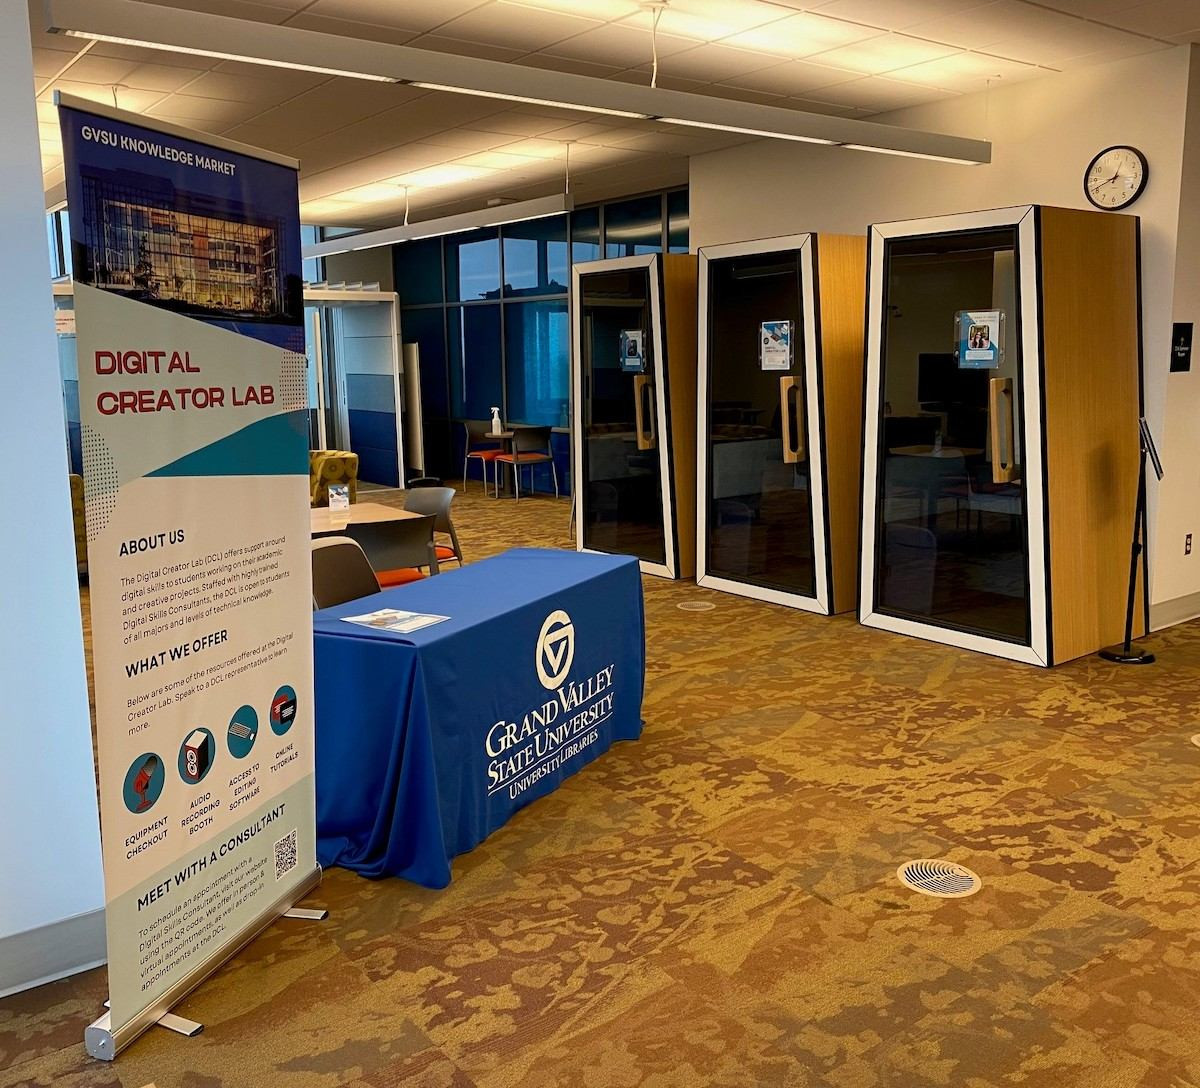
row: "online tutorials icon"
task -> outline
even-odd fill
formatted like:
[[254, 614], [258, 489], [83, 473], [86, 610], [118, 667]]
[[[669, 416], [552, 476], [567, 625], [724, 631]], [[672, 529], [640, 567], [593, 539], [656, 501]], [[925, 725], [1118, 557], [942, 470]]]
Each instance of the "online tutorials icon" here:
[[297, 710], [297, 699], [295, 691], [292, 687], [286, 685], [279, 688], [272, 701], [270, 711], [270, 724], [273, 732], [277, 735], [281, 736], [287, 733], [293, 724]]
[[123, 796], [124, 802], [129, 811], [136, 814], [148, 811], [155, 804], [161, 793], [165, 782], [165, 771], [162, 761], [158, 755], [153, 753], [145, 753], [132, 762], [124, 779]]
[[259, 726], [258, 715], [254, 708], [245, 704], [234, 713], [227, 730], [227, 742], [231, 755], [237, 759], [245, 758], [254, 746]]
[[562, 610], [555, 610], [545, 619], [538, 637], [535, 658], [536, 667], [539, 680], [546, 689], [554, 689], [560, 686], [566, 678], [573, 662], [575, 647], [575, 634], [573, 624], [568, 614]]

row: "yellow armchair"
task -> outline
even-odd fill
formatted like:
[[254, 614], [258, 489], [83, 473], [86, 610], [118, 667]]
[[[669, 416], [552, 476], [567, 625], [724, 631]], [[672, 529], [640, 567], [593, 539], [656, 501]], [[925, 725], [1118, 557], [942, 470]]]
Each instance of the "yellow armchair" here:
[[324, 450], [311, 450], [310, 455], [310, 503], [312, 507], [329, 506], [328, 488], [332, 484], [344, 484], [348, 486], [350, 502], [355, 502], [357, 495], [358, 455], [348, 451]]

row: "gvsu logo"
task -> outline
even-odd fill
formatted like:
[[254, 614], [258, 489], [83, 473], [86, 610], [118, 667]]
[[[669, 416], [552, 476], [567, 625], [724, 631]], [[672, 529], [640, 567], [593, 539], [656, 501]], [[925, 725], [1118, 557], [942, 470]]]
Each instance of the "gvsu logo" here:
[[536, 667], [539, 680], [544, 687], [551, 690], [558, 688], [565, 681], [573, 662], [575, 647], [575, 634], [572, 621], [566, 611], [556, 610], [545, 619], [538, 636], [535, 659]]

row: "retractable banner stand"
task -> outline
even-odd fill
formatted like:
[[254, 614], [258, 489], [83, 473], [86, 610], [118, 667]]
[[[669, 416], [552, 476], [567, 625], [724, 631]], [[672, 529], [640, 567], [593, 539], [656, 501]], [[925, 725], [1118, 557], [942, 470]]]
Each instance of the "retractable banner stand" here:
[[96, 724], [106, 892], [110, 1011], [86, 1032], [89, 1053], [108, 1060], [316, 883], [307, 404], [296, 162], [170, 126], [148, 127], [133, 115], [59, 95], [74, 275], [95, 682]]

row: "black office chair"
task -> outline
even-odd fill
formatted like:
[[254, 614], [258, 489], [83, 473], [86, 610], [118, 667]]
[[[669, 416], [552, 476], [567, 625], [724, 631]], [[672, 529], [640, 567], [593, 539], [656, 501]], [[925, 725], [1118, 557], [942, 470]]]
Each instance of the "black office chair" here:
[[379, 593], [380, 585], [363, 550], [356, 541], [345, 536], [327, 536], [312, 540], [312, 597], [314, 610], [326, 608]]
[[345, 533], [360, 545], [374, 572], [380, 586], [387, 589], [426, 577], [420, 568], [428, 567], [432, 576], [440, 573], [434, 536], [437, 517], [428, 515], [396, 521], [352, 523], [346, 526]]
[[404, 507], [406, 511], [420, 514], [433, 515], [436, 519], [435, 532], [449, 535], [451, 546], [437, 545], [436, 550], [439, 561], [444, 562], [454, 558], [461, 566], [463, 562], [462, 552], [450, 514], [450, 509], [456, 493], [452, 487], [427, 487], [422, 489], [406, 491], [404, 498]]

